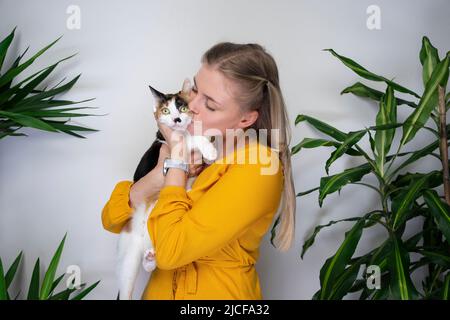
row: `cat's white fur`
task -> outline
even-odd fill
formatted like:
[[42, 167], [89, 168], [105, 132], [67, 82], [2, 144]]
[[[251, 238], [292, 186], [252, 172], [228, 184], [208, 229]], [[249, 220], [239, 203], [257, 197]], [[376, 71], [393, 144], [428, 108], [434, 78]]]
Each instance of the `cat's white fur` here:
[[[157, 199], [151, 199], [149, 203], [143, 203], [136, 208], [133, 207], [133, 213], [131, 218], [120, 234], [118, 245], [117, 266], [117, 271], [119, 291], [119, 299], [126, 300], [132, 299], [135, 284], [141, 265], [151, 275], [152, 271], [156, 268], [155, 251], [148, 232], [147, 223], [150, 214], [157, 202]], [[201, 136], [192, 136], [185, 130], [192, 120], [191, 117], [185, 113], [179, 113], [173, 102], [169, 104], [170, 114], [160, 116], [159, 121], [167, 125], [175, 130], [185, 132], [186, 144], [189, 151], [194, 150], [198, 150], [206, 160], [211, 161], [215, 160], [217, 156], [217, 152], [214, 146], [207, 137]], [[191, 176], [187, 181], [186, 188], [187, 191], [191, 190], [192, 185], [196, 178]], [[190, 90], [190, 83], [187, 78], [183, 84], [183, 91]], [[178, 117], [182, 121], [175, 123], [174, 119]], [[159, 140], [163, 143], [167, 142]]]

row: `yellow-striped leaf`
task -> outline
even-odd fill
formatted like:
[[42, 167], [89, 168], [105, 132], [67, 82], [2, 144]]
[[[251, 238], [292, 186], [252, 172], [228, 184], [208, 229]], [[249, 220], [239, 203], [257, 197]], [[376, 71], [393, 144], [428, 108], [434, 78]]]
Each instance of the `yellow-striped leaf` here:
[[427, 205], [435, 219], [437, 223], [438, 227], [444, 235], [450, 245], [450, 209], [449, 205], [441, 200], [435, 190], [426, 190], [423, 195], [425, 201], [426, 201]]

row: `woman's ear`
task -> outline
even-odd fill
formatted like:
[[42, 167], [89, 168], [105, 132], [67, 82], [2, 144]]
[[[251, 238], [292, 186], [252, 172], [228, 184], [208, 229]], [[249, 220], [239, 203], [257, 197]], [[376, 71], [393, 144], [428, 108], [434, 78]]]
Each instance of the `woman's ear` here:
[[239, 123], [239, 128], [243, 128], [242, 129], [249, 127], [255, 123], [258, 118], [259, 114], [257, 110], [253, 110], [248, 112], [243, 115]]

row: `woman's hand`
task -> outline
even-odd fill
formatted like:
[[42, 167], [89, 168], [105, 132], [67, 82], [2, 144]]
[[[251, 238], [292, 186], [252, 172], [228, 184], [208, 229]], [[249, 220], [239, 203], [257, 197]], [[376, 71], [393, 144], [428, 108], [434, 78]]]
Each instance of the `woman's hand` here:
[[170, 158], [175, 159], [181, 160], [185, 162], [190, 163], [189, 155], [188, 153], [185, 136], [182, 132], [178, 131], [172, 129], [168, 126], [159, 122], [158, 121], [158, 126], [161, 133], [164, 136], [165, 140], [168, 144]]

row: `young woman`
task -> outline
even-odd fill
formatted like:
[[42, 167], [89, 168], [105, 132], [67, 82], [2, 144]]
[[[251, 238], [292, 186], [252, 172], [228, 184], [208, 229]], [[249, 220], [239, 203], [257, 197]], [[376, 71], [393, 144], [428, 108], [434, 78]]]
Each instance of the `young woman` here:
[[[159, 193], [158, 201], [151, 214], [147, 225], [156, 253], [156, 268], [153, 272], [141, 299], [263, 299], [259, 279], [255, 267], [259, 254], [260, 241], [278, 216], [280, 218], [274, 244], [282, 251], [288, 250], [294, 237], [295, 215], [295, 194], [291, 170], [289, 143], [290, 139], [289, 122], [279, 83], [278, 69], [273, 58], [262, 46], [255, 44], [238, 44], [226, 42], [214, 45], [202, 57], [202, 65], [195, 77], [189, 104], [195, 123], [201, 123], [201, 134], [214, 129], [223, 140], [216, 161], [209, 165], [189, 164], [190, 175], [198, 175], [190, 191], [186, 191], [187, 174], [180, 168], [170, 168], [164, 177], [162, 170], [164, 158], [168, 157], [187, 162], [190, 158], [186, 155], [184, 141], [167, 126], [160, 124], [159, 128], [168, 143], [162, 145], [157, 166], [137, 182], [122, 181], [117, 184], [102, 212], [102, 221], [105, 229], [118, 234], [132, 214], [133, 207]], [[256, 134], [239, 147], [235, 136], [230, 144], [229, 130], [244, 133], [254, 130]], [[269, 161], [264, 161], [258, 156], [256, 161], [247, 161], [255, 155], [269, 155]], [[189, 126], [189, 133], [196, 134], [193, 126]], [[266, 132], [265, 139], [261, 140], [262, 132]]]

